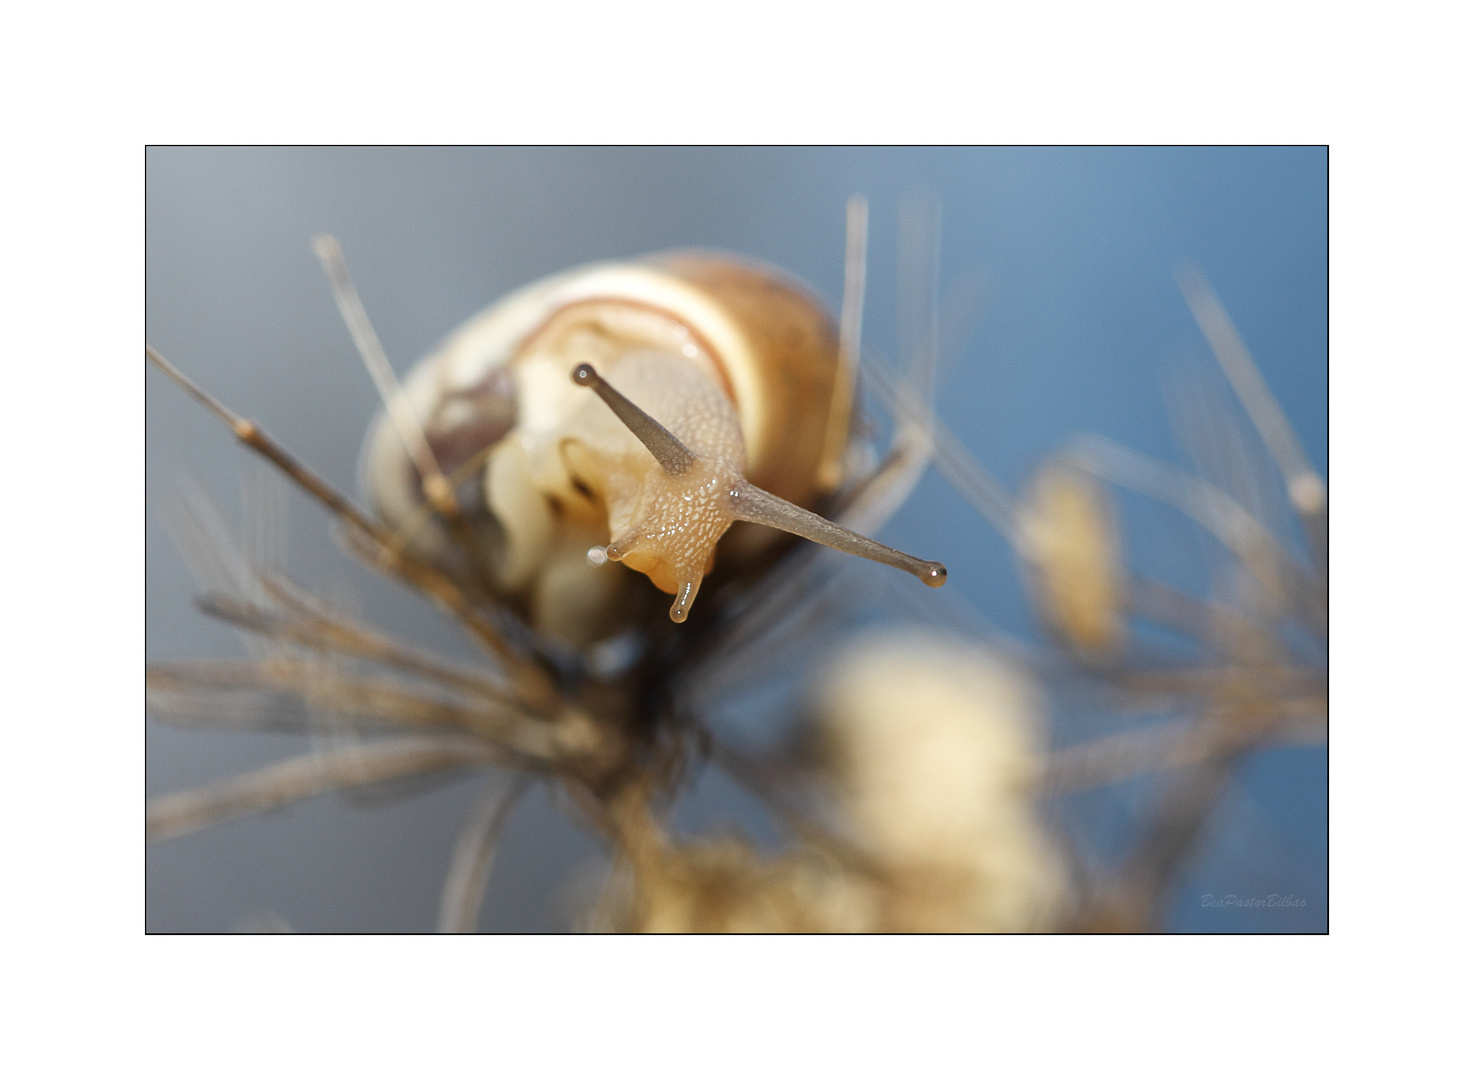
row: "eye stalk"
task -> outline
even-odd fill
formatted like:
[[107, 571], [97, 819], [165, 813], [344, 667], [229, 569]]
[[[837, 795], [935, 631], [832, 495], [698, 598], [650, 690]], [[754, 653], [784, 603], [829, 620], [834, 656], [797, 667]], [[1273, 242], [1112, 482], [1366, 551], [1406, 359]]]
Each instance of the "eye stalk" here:
[[645, 476], [646, 487], [654, 489], [645, 500], [652, 509], [674, 505], [687, 510], [694, 497], [703, 507], [703, 525], [698, 536], [679, 520], [643, 520], [633, 532], [613, 539], [603, 553], [618, 562], [633, 554], [632, 567], [648, 573], [659, 588], [677, 595], [670, 614], [677, 623], [685, 620], [717, 541], [735, 519], [763, 524], [869, 560], [901, 569], [931, 587], [941, 587], [948, 575], [943, 563], [918, 559], [847, 529], [747, 482], [733, 462], [706, 460], [599, 375], [590, 363], [581, 363], [570, 373], [573, 383], [593, 390], [654, 458], [661, 470]]
[[621, 421], [650, 451], [668, 476], [681, 476], [687, 474], [695, 464], [695, 455], [669, 431], [604, 380], [589, 363], [581, 363], [573, 370], [572, 379], [576, 385], [591, 388], [605, 402]]

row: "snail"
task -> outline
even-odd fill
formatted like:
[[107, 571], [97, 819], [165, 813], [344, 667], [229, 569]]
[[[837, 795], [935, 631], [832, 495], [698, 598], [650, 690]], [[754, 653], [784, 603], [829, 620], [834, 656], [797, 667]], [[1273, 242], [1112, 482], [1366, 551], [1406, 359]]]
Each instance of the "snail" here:
[[[825, 308], [807, 289], [775, 268], [736, 256], [702, 252], [675, 252], [582, 267], [529, 284], [474, 316], [414, 369], [370, 429], [362, 457], [362, 482], [378, 515], [416, 555], [483, 582], [541, 633], [582, 647], [618, 629], [631, 610], [632, 576], [612, 563], [637, 571], [674, 598], [669, 618], [684, 622], [703, 580], [720, 561], [735, 569], [770, 555], [779, 534], [739, 522], [771, 527], [905, 570], [933, 587], [943, 584], [947, 571], [845, 529], [812, 512], [838, 488], [848, 441], [853, 383], [841, 361], [839, 341]], [[454, 505], [436, 519], [424, 511], [435, 495], [431, 480], [456, 489]]]

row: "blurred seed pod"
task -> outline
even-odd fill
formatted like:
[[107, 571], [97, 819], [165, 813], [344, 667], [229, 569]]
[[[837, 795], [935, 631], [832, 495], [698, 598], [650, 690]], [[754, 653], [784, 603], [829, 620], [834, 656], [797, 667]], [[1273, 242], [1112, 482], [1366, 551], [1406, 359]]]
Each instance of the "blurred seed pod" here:
[[1047, 627], [1085, 656], [1104, 656], [1117, 652], [1127, 635], [1122, 615], [1124, 587], [1119, 541], [1114, 514], [1105, 492], [1090, 475], [1060, 460], [1046, 462], [1035, 474], [1022, 509], [1022, 553], [1027, 564], [1036, 608]]
[[806, 848], [767, 860], [741, 838], [731, 837], [664, 848], [639, 860], [639, 866], [617, 869], [582, 928], [595, 931], [675, 933], [785, 933], [862, 932], [876, 928], [876, 900], [864, 883], [847, 875], [831, 860]]
[[1058, 858], [1036, 816], [1033, 795], [1042, 765], [1039, 700], [1027, 678], [978, 645], [928, 631], [891, 632], [850, 645], [820, 676], [813, 696], [818, 766], [834, 800], [841, 830], [871, 860], [879, 907], [877, 929], [903, 931], [1011, 931], [1048, 928], [1060, 904], [1062, 876]]

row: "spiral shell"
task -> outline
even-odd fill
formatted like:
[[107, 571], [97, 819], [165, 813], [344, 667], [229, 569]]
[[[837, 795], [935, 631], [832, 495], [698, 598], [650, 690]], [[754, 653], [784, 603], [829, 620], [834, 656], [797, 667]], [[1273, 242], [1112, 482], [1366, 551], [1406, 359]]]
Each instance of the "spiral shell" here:
[[[568, 379], [574, 365], [591, 361], [657, 420], [686, 440], [701, 442], [754, 485], [810, 509], [828, 492], [820, 477], [834, 476], [845, 439], [826, 438], [831, 423], [849, 424], [849, 401], [835, 403], [839, 345], [830, 317], [811, 292], [775, 268], [729, 255], [673, 251], [630, 261], [591, 264], [529, 284], [473, 317], [416, 367], [405, 382], [405, 394], [442, 471], [459, 482], [458, 499], [475, 532], [479, 566], [468, 566], [445, 524], [421, 513], [422, 481], [390, 417], [382, 413], [370, 430], [362, 460], [363, 483], [381, 519], [405, 533], [410, 550], [466, 574], [482, 572], [496, 593], [542, 632], [581, 646], [615, 631], [643, 607], [633, 594], [639, 582], [617, 566], [591, 562], [590, 551], [610, 543], [621, 479], [615, 460], [648, 470], [655, 464], [597, 399]], [[761, 556], [780, 538], [773, 530], [740, 524], [722, 541], [720, 561], [732, 569]], [[659, 585], [674, 592], [669, 575], [639, 565]], [[691, 556], [712, 564], [718, 556], [704, 551]]]

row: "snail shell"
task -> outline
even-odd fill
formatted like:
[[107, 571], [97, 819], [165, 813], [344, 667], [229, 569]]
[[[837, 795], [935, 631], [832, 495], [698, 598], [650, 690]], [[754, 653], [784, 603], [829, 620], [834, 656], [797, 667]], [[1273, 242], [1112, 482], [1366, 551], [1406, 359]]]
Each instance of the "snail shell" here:
[[[802, 507], [813, 507], [828, 490], [821, 477], [835, 477], [846, 439], [826, 438], [830, 423], [849, 424], [849, 401], [834, 409], [839, 344], [829, 315], [810, 291], [775, 268], [734, 256], [675, 251], [631, 261], [591, 264], [529, 284], [474, 316], [413, 370], [403, 389], [443, 473], [460, 482], [457, 497], [474, 528], [482, 567], [459, 566], [458, 573], [480, 572], [496, 593], [541, 631], [580, 647], [614, 632], [641, 605], [632, 597], [638, 580], [613, 563], [598, 565], [589, 555], [631, 526], [639, 486], [642, 511], [678, 515], [691, 504], [603, 403], [570, 381], [570, 370], [585, 361], [702, 457], [714, 457], [756, 486]], [[410, 550], [443, 565], [457, 566], [461, 550], [440, 520], [423, 520], [421, 479], [393, 424], [381, 413], [370, 430], [362, 461], [363, 483], [377, 512], [389, 527], [406, 531]], [[740, 523], [720, 545], [723, 565], [735, 567], [764, 555], [781, 534]], [[624, 559], [668, 592], [676, 592], [678, 575], [650, 545]], [[700, 561], [695, 577], [711, 570], [725, 522], [690, 540], [680, 558]], [[673, 521], [640, 526], [652, 535], [686, 527]]]

